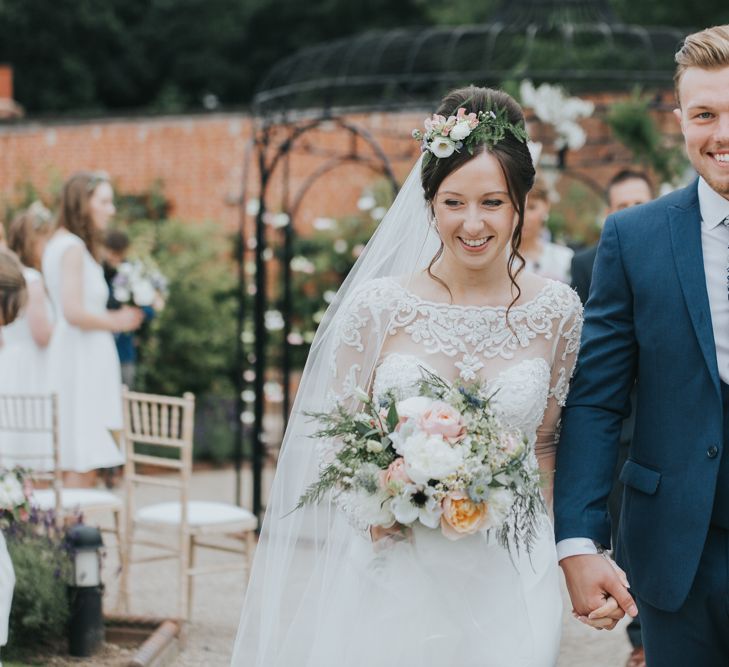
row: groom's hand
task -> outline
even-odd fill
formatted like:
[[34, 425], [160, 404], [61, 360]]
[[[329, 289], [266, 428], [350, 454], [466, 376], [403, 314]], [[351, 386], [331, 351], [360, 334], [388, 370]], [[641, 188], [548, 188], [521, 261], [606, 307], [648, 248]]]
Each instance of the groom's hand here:
[[628, 592], [624, 582], [609, 560], [598, 554], [572, 556], [562, 559], [560, 563], [564, 573], [567, 586], [573, 606], [574, 612], [579, 616], [588, 617], [592, 611], [601, 607], [609, 596], [613, 597], [618, 605], [618, 610], [610, 616], [617, 620], [626, 613], [633, 618], [639, 613], [632, 597]]

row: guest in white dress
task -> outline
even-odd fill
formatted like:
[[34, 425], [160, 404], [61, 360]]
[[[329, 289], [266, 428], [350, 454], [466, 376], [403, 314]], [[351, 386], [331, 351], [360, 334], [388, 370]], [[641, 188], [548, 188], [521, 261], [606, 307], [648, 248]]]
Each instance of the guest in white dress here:
[[554, 243], [545, 238], [548, 234], [545, 229], [545, 224], [549, 216], [551, 205], [548, 190], [544, 184], [537, 182], [528, 197], [525, 213], [520, 252], [525, 259], [526, 269], [544, 277], [570, 284], [570, 271], [571, 261], [574, 254], [573, 250], [565, 246]]
[[[28, 294], [27, 307], [14, 322], [4, 328], [3, 337], [4, 344], [0, 349], [0, 393], [15, 394], [36, 394], [48, 392], [47, 348], [53, 329], [53, 313], [39, 268], [44, 247], [53, 229], [51, 212], [39, 202], [35, 203], [15, 217], [8, 228], [8, 245], [21, 261]], [[41, 470], [49, 470], [53, 467], [52, 444], [48, 435], [25, 433], [0, 433], [0, 462], [7, 467], [18, 466]]]
[[[24, 307], [27, 295], [26, 287], [20, 262], [14, 254], [0, 247], [0, 334], [4, 326], [12, 323]], [[0, 646], [7, 644], [8, 622], [15, 580], [13, 568], [6, 547], [4, 537], [0, 531]], [[0, 335], [0, 346], [2, 339]]]
[[106, 307], [109, 293], [96, 253], [100, 245], [99, 239], [115, 212], [112, 187], [106, 174], [82, 172], [74, 175], [64, 185], [56, 230], [46, 246], [42, 263], [50, 297], [57, 314], [57, 322], [49, 349], [49, 386], [59, 394], [59, 434], [61, 466], [65, 472], [64, 483], [68, 486], [94, 486], [97, 469], [120, 465], [124, 459], [111, 433], [122, 429], [120, 368], [112, 332], [136, 330], [144, 317], [139, 309], [130, 307], [110, 312]]

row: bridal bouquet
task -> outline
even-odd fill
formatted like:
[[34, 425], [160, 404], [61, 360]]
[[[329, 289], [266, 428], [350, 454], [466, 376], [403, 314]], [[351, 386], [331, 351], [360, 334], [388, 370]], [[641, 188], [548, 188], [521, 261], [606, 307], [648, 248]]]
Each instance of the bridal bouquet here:
[[434, 530], [440, 530], [447, 539], [455, 540], [482, 531], [493, 531], [505, 548], [525, 546], [530, 552], [536, 533], [538, 518], [544, 508], [536, 459], [522, 433], [503, 425], [490, 406], [490, 398], [485, 387], [478, 382], [449, 384], [424, 369], [418, 396], [396, 401], [392, 395], [377, 405], [363, 390], [357, 390], [363, 409], [353, 414], [339, 403], [332, 412], [311, 414], [322, 426], [313, 436], [336, 444], [322, 464], [318, 480], [301, 496], [298, 507], [317, 502], [329, 494], [361, 524], [370, 527], [412, 526], [417, 523]]
[[168, 293], [168, 281], [155, 264], [148, 260], [134, 259], [136, 260], [121, 262], [113, 279], [112, 288], [114, 297], [119, 303], [143, 307], [151, 306], [157, 310], [161, 310]]
[[29, 500], [32, 489], [30, 481], [22, 469], [18, 468], [9, 470], [0, 468], [0, 525], [7, 523], [12, 523], [27, 516], [30, 510]]

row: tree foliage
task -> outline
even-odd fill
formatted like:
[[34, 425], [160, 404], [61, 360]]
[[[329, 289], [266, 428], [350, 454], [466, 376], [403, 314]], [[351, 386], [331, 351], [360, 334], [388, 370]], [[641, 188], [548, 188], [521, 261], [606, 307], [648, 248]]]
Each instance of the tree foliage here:
[[244, 105], [250, 100], [257, 83], [274, 62], [302, 47], [374, 28], [428, 22], [423, 0], [372, 0], [352, 4], [349, 0], [195, 0], [60, 0], [0, 0], [0, 62], [12, 63], [15, 71], [15, 97], [29, 112], [94, 111], [140, 108], [169, 112], [201, 108], [205, 96], [217, 98], [224, 105]]
[[[343, 0], [127, 0], [0, 0], [0, 62], [10, 62], [15, 70], [16, 99], [31, 113], [88, 112], [135, 109], [165, 112], [188, 111], [221, 104], [228, 107], [247, 105], [263, 75], [275, 62], [301, 48], [373, 29], [436, 24], [457, 25], [489, 21], [503, 0], [484, 0], [478, 4], [467, 0], [415, 0], [354, 2]], [[681, 0], [637, 3], [626, 0], [610, 1], [618, 17], [627, 23], [697, 27], [729, 22], [729, 8], [724, 0], [707, 0], [689, 5]]]

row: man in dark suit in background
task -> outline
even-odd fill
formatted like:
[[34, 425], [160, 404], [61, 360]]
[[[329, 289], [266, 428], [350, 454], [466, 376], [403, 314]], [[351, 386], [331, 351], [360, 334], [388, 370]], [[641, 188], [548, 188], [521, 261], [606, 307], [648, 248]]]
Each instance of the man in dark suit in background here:
[[[631, 169], [624, 169], [615, 174], [607, 186], [605, 195], [608, 208], [607, 216], [618, 211], [651, 201], [654, 197], [651, 181], [644, 172]], [[592, 278], [593, 267], [597, 251], [597, 244], [578, 253], [573, 257], [571, 267], [572, 285], [582, 300], [584, 305], [587, 301]]]
[[[624, 169], [614, 175], [606, 188], [607, 215], [641, 204], [649, 202], [653, 199], [653, 187], [648, 177], [643, 171]], [[608, 503], [612, 524], [612, 543], [614, 548], [616, 543], [618, 523], [623, 491], [623, 486], [617, 477], [627, 457], [634, 424], [634, 406], [630, 417], [624, 421], [620, 438], [620, 445], [614, 485]], [[597, 245], [577, 253], [573, 258], [571, 268], [572, 285], [582, 300], [583, 304], [587, 302], [592, 278], [593, 267], [597, 251]], [[639, 617], [635, 617], [627, 627], [627, 633], [633, 649], [626, 667], [645, 667], [645, 662]], [[633, 392], [631, 400], [635, 397]]]

